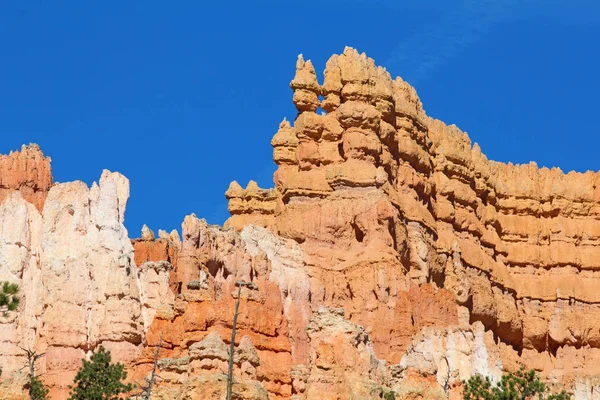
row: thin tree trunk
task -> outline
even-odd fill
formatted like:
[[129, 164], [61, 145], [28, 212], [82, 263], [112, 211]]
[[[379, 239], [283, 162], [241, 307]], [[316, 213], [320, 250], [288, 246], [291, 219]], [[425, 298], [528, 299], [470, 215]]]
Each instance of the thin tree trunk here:
[[155, 358], [153, 368], [147, 390], [145, 398], [145, 400], [149, 400], [150, 398], [153, 385], [156, 378], [156, 372], [158, 360], [159, 352], [161, 348], [162, 344], [162, 334], [160, 337], [159, 344], [156, 351], [155, 356]]
[[227, 388], [226, 400], [231, 400], [232, 398], [233, 372], [234, 358], [236, 327], [239, 310], [239, 307], [241, 295], [241, 290], [242, 284], [239, 284], [238, 289], [238, 294], [233, 321], [232, 334], [230, 346], [229, 363], [228, 367]]

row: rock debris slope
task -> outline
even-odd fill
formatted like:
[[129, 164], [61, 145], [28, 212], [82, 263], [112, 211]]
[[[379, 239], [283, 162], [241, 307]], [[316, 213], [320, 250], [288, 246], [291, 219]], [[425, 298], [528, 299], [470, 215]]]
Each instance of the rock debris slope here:
[[21, 284], [24, 299], [19, 312], [0, 319], [0, 364], [3, 368], [2, 397], [23, 398], [22, 346], [45, 352], [39, 366], [56, 399], [64, 399], [80, 360], [102, 343], [128, 366], [132, 380], [141, 382], [150, 371], [157, 343], [162, 339], [156, 399], [223, 398], [237, 279], [255, 283], [242, 289], [235, 360], [235, 391], [241, 399], [382, 399], [394, 391], [396, 398], [419, 399], [460, 398], [460, 382], [476, 372], [497, 378], [503, 370], [517, 369], [521, 363], [540, 372], [551, 384], [571, 390], [579, 400], [600, 398], [600, 291], [600, 174], [579, 173], [489, 161], [463, 131], [427, 116], [414, 89], [350, 47], [328, 59], [321, 85], [311, 62], [299, 57], [291, 87], [298, 114], [292, 123], [284, 119], [271, 142], [277, 167], [273, 189], [262, 189], [252, 180], [245, 188], [233, 181], [226, 193], [231, 217], [221, 229], [191, 215], [184, 218], [182, 233], [144, 230], [140, 239], [129, 240], [123, 221], [130, 185], [122, 175], [106, 171], [91, 188], [80, 182], [52, 184], [49, 159], [34, 145], [0, 158], [0, 278]]

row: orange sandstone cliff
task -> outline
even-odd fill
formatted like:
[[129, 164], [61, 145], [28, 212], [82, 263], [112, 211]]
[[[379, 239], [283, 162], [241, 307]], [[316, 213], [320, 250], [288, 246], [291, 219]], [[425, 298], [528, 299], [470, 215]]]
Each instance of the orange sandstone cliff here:
[[32, 144], [27, 146], [23, 146], [21, 151], [16, 151], [7, 156], [0, 154], [0, 203], [14, 191], [19, 191], [24, 199], [31, 203], [41, 212], [45, 199], [52, 184], [52, 177], [50, 165], [50, 158], [44, 156], [40, 149], [37, 145]]
[[299, 56], [291, 86], [298, 114], [292, 123], [284, 119], [272, 140], [277, 168], [272, 189], [261, 189], [252, 181], [245, 188], [233, 181], [226, 193], [231, 217], [223, 227], [212, 226], [193, 215], [184, 218], [181, 233], [153, 232], [144, 226], [141, 238], [130, 240], [123, 223], [130, 185], [123, 175], [106, 171], [91, 188], [80, 182], [52, 184], [49, 162], [34, 145], [0, 158], [0, 279], [21, 284], [23, 300], [19, 311], [0, 318], [0, 365], [3, 369], [0, 397], [24, 399], [23, 348], [33, 348], [44, 354], [37, 367], [55, 399], [65, 399], [81, 359], [102, 343], [118, 361], [126, 363], [132, 381], [143, 382], [152, 368], [156, 347], [162, 338], [156, 399], [223, 399], [237, 279], [254, 282], [242, 289], [235, 360], [235, 391], [239, 399], [382, 399], [392, 391], [397, 399], [460, 399], [461, 381], [477, 373], [497, 379], [503, 370], [517, 369], [521, 363], [536, 370], [554, 386], [571, 390], [577, 400], [600, 399], [600, 291], [600, 174], [591, 172], [563, 174], [560, 170], [490, 162], [463, 131], [426, 116], [414, 88], [349, 47], [328, 61], [320, 84], [312, 64]]

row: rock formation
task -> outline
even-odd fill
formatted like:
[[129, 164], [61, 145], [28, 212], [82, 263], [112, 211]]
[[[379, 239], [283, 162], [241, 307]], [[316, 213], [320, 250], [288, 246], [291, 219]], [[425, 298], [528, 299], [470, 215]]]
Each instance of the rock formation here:
[[459, 129], [427, 116], [414, 89], [350, 47], [328, 60], [321, 85], [311, 62], [299, 57], [291, 87], [298, 114], [292, 122], [283, 119], [271, 142], [277, 167], [273, 189], [261, 189], [253, 180], [244, 188], [234, 181], [226, 192], [231, 217], [221, 229], [191, 215], [184, 218], [181, 233], [153, 232], [145, 226], [139, 239], [130, 240], [123, 223], [129, 188], [126, 177], [106, 171], [91, 188], [80, 182], [52, 184], [49, 162], [34, 145], [0, 158], [0, 279], [20, 283], [23, 301], [18, 311], [0, 319], [0, 365], [3, 369], [0, 397], [23, 399], [23, 347], [46, 353], [38, 366], [55, 399], [63, 399], [82, 358], [102, 343], [127, 365], [132, 381], [142, 382], [152, 368], [156, 347], [160, 342], [159, 381], [153, 396], [158, 399], [223, 398], [237, 280], [253, 282], [242, 289], [236, 341], [234, 393], [241, 399], [379, 399], [460, 398], [461, 381], [476, 373], [498, 378], [502, 370], [516, 369], [521, 363], [540, 372], [553, 386], [569, 388], [578, 400], [600, 399], [600, 326], [594, 317], [600, 314], [600, 296], [594, 288], [600, 280], [600, 175], [492, 162]]
[[19, 191], [24, 199], [31, 203], [41, 212], [45, 200], [52, 185], [52, 177], [50, 165], [50, 158], [44, 156], [40, 149], [37, 145], [32, 144], [27, 146], [23, 145], [21, 151], [17, 151], [11, 152], [8, 156], [0, 155], [0, 202], [6, 198], [14, 191]]

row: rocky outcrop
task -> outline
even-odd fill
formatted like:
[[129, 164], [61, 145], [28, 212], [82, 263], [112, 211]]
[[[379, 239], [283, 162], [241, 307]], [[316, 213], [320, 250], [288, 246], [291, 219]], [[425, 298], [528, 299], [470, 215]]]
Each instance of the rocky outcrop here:
[[325, 392], [332, 398], [340, 399], [363, 398], [382, 398], [393, 390], [385, 386], [389, 379], [386, 374], [385, 362], [378, 359], [373, 349], [373, 345], [364, 329], [345, 320], [343, 309], [320, 307], [311, 319], [307, 327], [308, 334], [311, 342], [311, 352], [308, 366], [301, 365], [296, 368], [296, 372], [304, 371], [303, 377], [299, 375], [294, 383], [297, 394], [293, 397], [300, 399], [315, 400], [322, 398]]
[[[319, 85], [312, 64], [299, 57], [292, 86], [298, 114], [293, 124], [283, 120], [272, 142], [277, 170], [274, 178], [279, 204], [269, 223], [262, 224], [282, 237], [293, 239], [306, 254], [312, 304], [345, 308], [351, 321], [365, 327], [371, 335], [377, 356], [391, 363], [404, 363], [409, 344], [424, 331], [437, 336], [456, 326], [468, 337], [478, 323], [497, 340], [488, 342], [489, 353], [499, 354], [494, 374], [519, 362], [538, 368], [544, 375], [573, 388], [595, 374], [595, 361], [586, 362], [574, 354], [595, 353], [595, 319], [582, 316], [596, 313], [597, 301], [594, 292], [597, 247], [595, 241], [598, 173], [563, 173], [559, 170], [491, 162], [456, 126], [448, 126], [427, 116], [414, 89], [399, 78], [393, 79], [364, 54], [348, 49], [327, 61], [323, 85]], [[435, 300], [425, 314], [432, 317], [430, 326], [420, 324], [414, 306], [425, 304], [418, 297], [411, 308], [410, 293], [430, 287]], [[473, 369], [450, 365], [451, 373], [463, 377]], [[467, 348], [478, 353], [473, 343]], [[252, 223], [261, 223], [255, 215]]]
[[234, 358], [235, 394], [242, 399], [278, 399], [355, 398], [460, 399], [462, 381], [475, 373], [498, 379], [502, 370], [519, 368], [520, 363], [537, 370], [555, 387], [567, 387], [580, 400], [597, 398], [599, 391], [600, 329], [594, 316], [600, 313], [600, 298], [594, 288], [599, 283], [600, 225], [599, 173], [583, 174], [489, 161], [464, 132], [427, 116], [413, 87], [399, 78], [394, 79], [365, 55], [349, 48], [327, 61], [322, 85], [311, 62], [299, 56], [291, 86], [298, 114], [293, 121], [283, 120], [271, 142], [276, 169], [273, 188], [261, 189], [253, 180], [244, 188], [234, 181], [226, 192], [231, 216], [222, 229], [192, 215], [185, 217], [181, 233], [143, 229], [141, 238], [130, 240], [122, 222], [129, 191], [127, 178], [107, 171], [91, 188], [80, 182], [52, 184], [49, 162], [34, 145], [0, 159], [0, 279], [20, 283], [23, 300], [19, 310], [0, 319], [0, 365], [4, 371], [0, 394], [11, 399], [22, 397], [24, 348], [34, 348], [45, 353], [39, 367], [55, 398], [63, 398], [82, 358], [102, 343], [127, 365], [132, 381], [141, 382], [151, 371], [157, 346], [161, 344], [158, 367], [161, 378], [154, 395], [160, 399], [222, 398], [239, 280], [251, 283], [242, 288]]
[[232, 216], [225, 225], [225, 227], [233, 227], [240, 230], [245, 226], [253, 224], [261, 226], [272, 226], [274, 219], [274, 213], [277, 207], [277, 196], [274, 189], [266, 190], [259, 188], [255, 181], [250, 181], [244, 190], [238, 183], [234, 181], [230, 185], [225, 195], [228, 200], [228, 210]]
[[286, 315], [296, 315], [298, 307], [305, 307], [308, 302], [295, 305], [289, 296], [296, 296], [304, 287], [301, 269], [295, 274], [285, 265], [299, 256], [294, 251], [295, 242], [282, 240], [263, 228], [249, 226], [241, 233], [209, 225], [193, 216], [187, 216], [183, 225], [183, 239], [181, 251], [172, 275], [175, 298], [172, 304], [163, 304], [146, 337], [150, 345], [157, 345], [162, 335], [166, 354], [171, 358], [189, 357], [192, 361], [195, 355], [202, 354], [210, 361], [202, 361], [202, 366], [192, 367], [178, 380], [195, 379], [208, 372], [222, 374], [227, 372], [228, 351], [223, 341], [229, 344], [237, 291], [234, 283], [239, 280], [252, 281], [254, 285], [242, 288], [240, 311], [237, 328], [238, 351], [243, 353], [236, 355], [236, 373], [245, 379], [258, 380], [274, 399], [290, 397], [292, 391], [290, 372], [294, 364], [293, 355], [297, 348], [306, 351], [306, 334], [297, 336], [299, 343], [291, 343], [289, 330], [294, 329], [297, 334], [306, 327], [301, 316], [292, 320]]
[[[210, 331], [200, 342], [195, 342], [188, 347], [187, 355], [175, 358], [162, 358], [158, 363], [161, 373], [163, 384], [158, 387], [153, 398], [162, 399], [213, 399], [225, 398], [227, 378], [226, 374], [229, 355], [228, 348], [217, 331]], [[241, 376], [236, 376], [233, 391], [235, 398], [242, 400], [268, 400], [268, 393], [256, 379], [256, 368], [260, 363], [260, 359], [250, 339], [245, 335], [239, 343], [235, 357], [235, 365], [241, 372]]]
[[16, 190], [0, 206], [0, 234], [2, 241], [0, 248], [0, 279], [20, 284], [22, 303], [18, 311], [2, 321], [3, 339], [0, 350], [4, 378], [13, 382], [7, 386], [5, 393], [15, 393], [15, 387], [22, 389], [23, 368], [25, 361], [23, 349], [33, 349], [45, 354], [37, 366], [52, 389], [51, 395], [56, 398], [64, 398], [82, 358], [100, 344], [114, 351], [116, 358], [128, 362], [135, 360], [141, 353], [145, 332], [151, 321], [143, 319], [141, 299], [146, 295], [141, 290], [139, 271], [134, 262], [133, 248], [123, 223], [126, 203], [129, 195], [129, 181], [120, 174], [104, 171], [99, 183], [89, 188], [82, 182], [57, 184], [50, 188], [41, 213]]
[[12, 152], [8, 155], [0, 155], [0, 202], [7, 198], [12, 192], [19, 191], [22, 197], [31, 203], [41, 212], [46, 198], [53, 182], [50, 164], [50, 158], [44, 156], [37, 144], [23, 145], [21, 150]]

